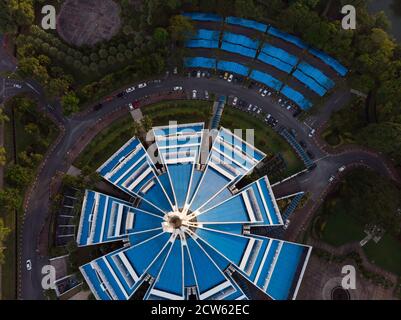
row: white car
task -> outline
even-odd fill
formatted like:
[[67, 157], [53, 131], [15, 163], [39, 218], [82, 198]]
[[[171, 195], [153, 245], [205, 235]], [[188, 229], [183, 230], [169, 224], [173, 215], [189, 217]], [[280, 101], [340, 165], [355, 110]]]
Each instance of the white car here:
[[27, 260], [26, 263], [26, 269], [29, 271], [33, 270], [32, 269], [32, 264], [31, 260]]
[[23, 88], [22, 87], [22, 85], [18, 84], [14, 84], [13, 87], [19, 89]]
[[141, 89], [146, 87], [148, 85], [145, 83], [141, 83], [139, 84], [138, 85], [138, 89]]
[[233, 74], [230, 74], [227, 80], [228, 82], [232, 82], [233, 80], [233, 76], [234, 78]]
[[261, 91], [261, 96], [264, 97], [268, 94], [268, 90], [266, 89], [265, 89]]
[[178, 74], [178, 69], [176, 66], [173, 71], [173, 74]]
[[315, 129], [312, 129], [309, 134], [309, 136], [308, 134], [309, 138], [312, 138], [316, 131]]
[[344, 171], [345, 171], [346, 167], [347, 166], [342, 166], [338, 169], [338, 173], [339, 171], [340, 173]]
[[232, 105], [235, 106], [237, 105], [238, 101], [238, 97], [234, 97], [233, 102], [232, 100]]
[[127, 94], [128, 93], [133, 92], [135, 89], [135, 87], [132, 87], [128, 88], [125, 90]]
[[208, 100], [209, 99], [209, 95], [208, 91], [205, 90], [205, 94], [204, 92], [205, 96], [205, 99]]
[[333, 174], [329, 179], [328, 181], [331, 183], [332, 182], [335, 180], [335, 176]]
[[252, 110], [253, 106], [252, 104], [249, 104], [247, 111], [250, 112]]
[[193, 90], [192, 93], [192, 98], [195, 99], [197, 98], [197, 90]]
[[198, 71], [196, 77], [199, 78], [201, 77], [201, 71]]
[[291, 105], [288, 105], [286, 109], [289, 110], [291, 109]]
[[175, 86], [173, 89], [173, 91], [181, 91], [184, 89], [180, 86]]
[[134, 110], [133, 104], [131, 103], [129, 103], [128, 106], [129, 110], [132, 111]]

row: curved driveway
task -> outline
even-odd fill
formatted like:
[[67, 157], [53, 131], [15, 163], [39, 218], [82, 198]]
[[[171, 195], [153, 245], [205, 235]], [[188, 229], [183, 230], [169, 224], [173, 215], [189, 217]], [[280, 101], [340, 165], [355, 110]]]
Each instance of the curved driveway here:
[[[146, 88], [136, 90], [122, 99], [116, 98], [104, 103], [102, 109], [96, 112], [90, 111], [67, 119], [61, 115], [59, 106], [54, 109], [49, 110], [60, 125], [64, 126], [64, 131], [60, 140], [50, 153], [43, 168], [39, 173], [38, 177], [31, 193], [29, 194], [25, 213], [25, 221], [22, 236], [20, 240], [20, 280], [19, 297], [23, 299], [43, 299], [41, 284], [41, 267], [48, 262], [48, 258], [38, 255], [38, 242], [41, 231], [49, 214], [49, 197], [51, 180], [59, 172], [65, 172], [71, 164], [67, 161], [66, 154], [75, 145], [88, 129], [95, 127], [96, 123], [115, 110], [120, 109], [128, 102], [146, 96], [170, 91], [175, 86], [181, 86], [189, 93], [195, 88], [201, 96], [205, 90], [216, 95], [236, 96], [248, 102], [262, 107], [264, 111], [272, 114], [282, 125], [297, 130], [297, 139], [306, 141], [311, 152], [315, 154], [318, 165], [316, 169], [306, 173], [276, 187], [275, 191], [278, 195], [283, 189], [287, 195], [294, 189], [309, 191], [312, 195], [312, 199], [317, 200], [327, 186], [329, 177], [336, 172], [340, 166], [362, 162], [376, 170], [391, 177], [391, 172], [385, 164], [377, 156], [361, 151], [352, 151], [336, 155], [330, 155], [323, 151], [316, 142], [308, 137], [309, 127], [292, 116], [292, 114], [278, 105], [273, 99], [260, 97], [256, 89], [250, 89], [218, 79], [170, 77], [157, 84], [150, 84]], [[349, 93], [338, 92], [329, 97], [321, 117], [317, 117], [314, 126], [318, 127], [327, 120], [331, 112], [343, 106], [349, 100]], [[33, 267], [31, 272], [26, 271], [24, 266], [27, 259], [31, 259]], [[37, 93], [39, 89], [32, 89]]]

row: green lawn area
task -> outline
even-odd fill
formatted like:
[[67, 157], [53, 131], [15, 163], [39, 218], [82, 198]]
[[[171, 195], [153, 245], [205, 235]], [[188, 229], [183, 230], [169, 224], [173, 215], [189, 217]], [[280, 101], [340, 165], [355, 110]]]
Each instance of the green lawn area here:
[[87, 166], [94, 172], [99, 167], [116, 151], [132, 137], [133, 123], [131, 115], [128, 115], [123, 118], [115, 122], [110, 126], [99, 133], [89, 144], [76, 160], [75, 159], [74, 165], [81, 169]]
[[401, 242], [391, 235], [385, 234], [382, 238], [377, 244], [371, 241], [363, 248], [366, 255], [371, 262], [389, 271], [401, 276]]
[[[295, 173], [303, 169], [303, 164], [296, 156], [290, 146], [269, 127], [265, 125], [262, 121], [240, 111], [227, 107], [224, 112], [221, 123], [222, 126], [232, 129], [255, 129], [256, 134], [255, 141], [257, 147], [268, 154], [281, 153], [288, 165], [287, 174]], [[87, 166], [92, 170], [96, 169], [103, 163], [131, 137], [132, 121], [131, 115], [128, 115], [102, 131], [87, 147], [74, 163], [74, 165], [80, 168]], [[177, 121], [178, 123], [203, 122], [208, 125], [212, 109], [212, 103], [205, 101], [179, 101], [160, 102], [150, 106], [143, 107], [142, 111], [145, 116], [149, 116], [152, 120], [153, 126], [167, 125], [171, 121]]]
[[144, 107], [142, 111], [144, 115], [149, 116], [152, 120], [154, 126], [168, 125], [169, 121], [176, 121], [179, 123], [204, 122], [207, 127], [211, 115], [212, 109], [212, 103], [207, 101], [192, 101], [179, 101], [163, 102], [155, 104], [150, 106]]
[[[81, 169], [87, 166], [93, 171], [99, 167], [115, 152], [131, 138], [133, 133], [133, 119], [128, 113], [127, 116], [117, 121], [97, 135], [74, 162], [74, 165]], [[177, 120], [179, 123], [198, 122], [203, 122], [207, 121], [211, 106], [211, 102], [195, 101], [175, 101], [169, 102], [158, 103], [150, 106], [144, 107], [142, 111], [144, 115], [149, 116], [152, 120], [153, 126], [167, 125], [169, 121], [173, 121]]]
[[344, 210], [340, 210], [335, 213], [328, 216], [326, 223], [323, 230], [322, 236], [322, 240], [332, 245], [336, 246], [340, 246], [348, 243], [362, 240], [365, 236], [364, 229], [362, 225], [351, 215]]
[[[226, 107], [222, 116], [221, 125], [231, 129], [255, 129], [255, 146], [267, 154], [275, 154], [280, 153], [283, 157], [287, 165], [287, 170], [286, 174], [289, 175], [296, 173], [304, 169], [304, 166], [301, 160], [297, 157], [295, 153], [288, 143], [277, 134], [271, 127], [266, 125], [263, 121], [239, 110], [227, 107]], [[245, 136], [245, 131], [243, 133]]]

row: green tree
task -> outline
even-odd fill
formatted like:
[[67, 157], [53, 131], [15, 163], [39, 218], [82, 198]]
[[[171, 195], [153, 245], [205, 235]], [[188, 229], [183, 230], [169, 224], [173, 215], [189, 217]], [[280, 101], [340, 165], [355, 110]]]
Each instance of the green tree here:
[[22, 204], [22, 199], [21, 192], [17, 189], [9, 188], [5, 188], [2, 190], [0, 190], [0, 207], [5, 208], [7, 212], [12, 212], [21, 208]]
[[168, 41], [169, 34], [168, 33], [166, 29], [159, 27], [154, 30], [152, 39], [156, 46], [160, 47], [165, 46]]
[[6, 181], [12, 186], [16, 188], [22, 189], [26, 187], [30, 182], [32, 180], [33, 176], [32, 170], [28, 169], [30, 168], [23, 167], [18, 164], [13, 164], [6, 170], [5, 177]]
[[5, 259], [4, 252], [6, 250], [6, 246], [5, 248], [4, 243], [6, 240], [11, 231], [11, 229], [5, 226], [4, 220], [0, 218], [0, 264], [3, 264]]
[[0, 167], [4, 167], [6, 163], [7, 159], [6, 154], [7, 154], [5, 149], [4, 147], [0, 147]]
[[0, 124], [3, 124], [4, 122], [8, 122], [9, 120], [8, 116], [4, 113], [4, 109], [0, 106]]
[[61, 102], [61, 106], [62, 104], [64, 114], [69, 115], [78, 111], [79, 111], [79, 104], [80, 100], [79, 99], [74, 92], [70, 92], [68, 93], [62, 97]]
[[187, 39], [191, 37], [195, 34], [195, 30], [193, 25], [190, 20], [189, 20], [185, 17], [181, 15], [175, 15], [177, 16], [173, 16], [170, 20], [170, 25], [168, 29], [172, 40], [178, 42], [183, 42]]
[[23, 26], [27, 26], [32, 24], [34, 20], [35, 15], [34, 12], [33, 0], [9, 0], [9, 4], [11, 8], [13, 17], [17, 22], [19, 25]]
[[47, 83], [49, 76], [46, 67], [40, 63], [39, 59], [34, 57], [30, 57], [28, 58], [23, 58], [19, 60], [19, 74], [20, 72], [23, 77], [31, 77], [36, 80], [43, 84]]

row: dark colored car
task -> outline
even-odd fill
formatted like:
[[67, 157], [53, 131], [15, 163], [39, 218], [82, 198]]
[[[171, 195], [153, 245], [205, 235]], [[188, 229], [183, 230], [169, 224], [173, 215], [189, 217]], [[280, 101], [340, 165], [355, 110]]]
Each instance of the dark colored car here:
[[312, 152], [308, 151], [307, 150], [307, 154], [311, 159], [315, 159], [315, 156]]
[[103, 106], [100, 102], [99, 104], [96, 104], [93, 108], [94, 111], [96, 111], [100, 110]]
[[304, 141], [300, 140], [302, 141], [299, 141], [299, 144], [304, 148], [308, 147], [307, 146], [307, 145]]

